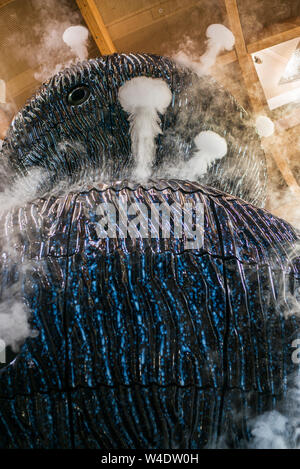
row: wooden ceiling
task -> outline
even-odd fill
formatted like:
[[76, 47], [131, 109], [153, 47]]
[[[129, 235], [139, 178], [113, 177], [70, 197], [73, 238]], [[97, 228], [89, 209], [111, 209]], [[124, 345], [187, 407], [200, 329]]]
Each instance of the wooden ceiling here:
[[[142, 51], [166, 54], [179, 47], [185, 33], [193, 40], [199, 43], [199, 51], [205, 40], [204, 32], [209, 24], [221, 22], [228, 25], [234, 34], [236, 39], [235, 51], [227, 53], [219, 59], [219, 64], [226, 65], [237, 62], [242, 76], [250, 107], [257, 113], [266, 113], [266, 104], [250, 54], [300, 36], [300, 1], [252, 1], [222, 0], [214, 2], [192, 0], [180, 1], [130, 0], [125, 2], [121, 0], [77, 0], [77, 3], [101, 53], [110, 53], [118, 50], [126, 52], [133, 51]], [[268, 147], [267, 154], [271, 155], [276, 163], [286, 183], [293, 192], [300, 196], [300, 187], [285, 157], [274, 144], [274, 148]], [[201, 19], [201, 14], [206, 17]]]

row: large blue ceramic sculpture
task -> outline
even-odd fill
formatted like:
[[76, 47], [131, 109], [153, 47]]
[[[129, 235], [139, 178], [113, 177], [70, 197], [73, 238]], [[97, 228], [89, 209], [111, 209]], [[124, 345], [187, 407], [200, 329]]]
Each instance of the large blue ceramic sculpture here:
[[[35, 200], [1, 215], [1, 299], [15, 282], [21, 285], [22, 297], [30, 308], [32, 325], [40, 335], [26, 339], [16, 359], [0, 371], [0, 448], [200, 448], [217, 445], [220, 440], [228, 447], [244, 447], [251, 439], [251, 418], [277, 406], [287, 392], [289, 378], [295, 370], [291, 357], [299, 323], [294, 315], [286, 316], [286, 294], [293, 294], [299, 284], [299, 262], [288, 258], [298, 239], [292, 227], [262, 209], [266, 181], [264, 157], [246, 114], [224, 90], [211, 80], [197, 77], [166, 59], [154, 56], [120, 54], [79, 64], [57, 75], [41, 88], [14, 120], [3, 147], [2, 161], [6, 171], [2, 183], [25, 177], [32, 168], [41, 168], [45, 177]], [[181, 206], [185, 202], [204, 203], [204, 242], [201, 248], [187, 250], [172, 238], [167, 241], [157, 240], [102, 239], [97, 232], [97, 208], [102, 201], [114, 203], [117, 196], [129, 202], [173, 202]], [[136, 76], [162, 78], [172, 90], [173, 100], [162, 120], [162, 133], [156, 141], [157, 150], [152, 179], [143, 185], [127, 181], [132, 163], [128, 116], [117, 99], [120, 85]], [[192, 182], [156, 178], [161, 164], [176, 154], [179, 159], [188, 159], [193, 149], [193, 138], [202, 130], [212, 129], [227, 139], [228, 155], [211, 166], [202, 180]], [[76, 184], [100, 168], [109, 173], [111, 182], [101, 181], [84, 190], [53, 192], [61, 183]], [[15, 256], [6, 251], [6, 239], [14, 240]]]

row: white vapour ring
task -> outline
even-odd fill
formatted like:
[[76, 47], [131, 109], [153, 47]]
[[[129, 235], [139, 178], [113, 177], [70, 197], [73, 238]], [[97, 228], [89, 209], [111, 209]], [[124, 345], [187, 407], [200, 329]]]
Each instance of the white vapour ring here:
[[266, 116], [261, 115], [257, 117], [256, 122], [256, 130], [260, 137], [268, 137], [274, 134], [275, 128], [275, 126], [272, 120]]
[[181, 51], [176, 54], [174, 58], [178, 64], [189, 68], [199, 75], [207, 74], [212, 66], [214, 65], [219, 54], [224, 50], [229, 51], [233, 49], [235, 42], [234, 36], [230, 30], [221, 24], [212, 24], [206, 29], [207, 44], [207, 48], [204, 54], [197, 60], [192, 60], [185, 51]]
[[209, 166], [214, 162], [227, 154], [227, 143], [225, 139], [215, 132], [209, 130], [201, 132], [193, 139], [197, 149], [190, 160], [179, 165], [180, 166], [175, 166], [169, 169], [169, 177], [191, 180], [196, 180], [207, 172]]
[[89, 33], [86, 27], [79, 25], [75, 25], [77, 26], [72, 26], [67, 28], [64, 32], [62, 37], [64, 42], [69, 46], [74, 54], [78, 59], [82, 61], [88, 59], [88, 52], [87, 45], [88, 37]]
[[230, 30], [221, 24], [213, 24], [208, 27], [206, 31], [207, 41], [207, 50], [203, 55], [200, 60], [202, 65], [205, 69], [208, 69], [214, 65], [217, 57], [223, 50], [229, 51], [233, 49], [235, 42], [234, 36]]
[[124, 110], [130, 114], [130, 128], [132, 148], [132, 152], [135, 159], [135, 164], [134, 177], [138, 180], [146, 180], [151, 174], [151, 170], [155, 154], [155, 138], [161, 133], [159, 113], [164, 114], [172, 99], [172, 94], [167, 84], [161, 79], [155, 79], [147, 77], [136, 77], [131, 80], [126, 82], [119, 90], [119, 100]]
[[202, 131], [195, 137], [194, 142], [197, 148], [197, 150], [194, 155], [190, 162], [192, 162], [195, 172], [196, 177], [206, 173], [209, 166], [215, 161], [223, 157], [227, 154], [227, 143], [225, 139], [218, 134], [212, 131]]

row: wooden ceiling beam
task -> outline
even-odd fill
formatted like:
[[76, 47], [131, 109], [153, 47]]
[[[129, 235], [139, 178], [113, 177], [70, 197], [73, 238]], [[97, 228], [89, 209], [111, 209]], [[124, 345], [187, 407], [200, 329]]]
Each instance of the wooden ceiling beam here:
[[[235, 37], [235, 48], [241, 70], [252, 107], [254, 112], [259, 113], [264, 112], [265, 103], [259, 98], [259, 94], [257, 92], [257, 86], [259, 86], [258, 78], [255, 69], [251, 56], [249, 52], [249, 47], [247, 49], [243, 33], [237, 4], [237, 0], [224, 0], [227, 12], [230, 28]], [[300, 195], [300, 187], [295, 178], [286, 158], [281, 154], [280, 150], [274, 146], [270, 150], [267, 145], [263, 145], [266, 150], [266, 156], [271, 155], [278, 167], [284, 179], [292, 191], [296, 194]], [[274, 41], [274, 35], [268, 44], [271, 44], [271, 40]]]
[[0, 8], [1, 8], [7, 5], [8, 4], [13, 2], [14, 1], [16, 0], [0, 0]]
[[216, 65], [220, 66], [224, 66], [237, 61], [238, 60], [237, 55], [235, 50], [228, 52], [217, 57], [216, 61]]
[[235, 47], [236, 53], [249, 98], [252, 107], [254, 111], [259, 112], [264, 106], [264, 104], [258, 96], [257, 87], [258, 79], [252, 59], [247, 50], [241, 24], [236, 0], [224, 0], [228, 17], [229, 25], [230, 28], [235, 37]]
[[271, 152], [270, 152], [285, 181], [289, 187], [293, 194], [294, 194], [300, 197], [300, 187], [292, 171], [289, 166], [287, 159], [283, 156], [281, 150], [274, 145], [273, 146]]
[[113, 40], [119, 40], [129, 35], [165, 20], [181, 12], [181, 13], [195, 6], [199, 3], [199, 0], [186, 0], [183, 2], [171, 0], [167, 0], [163, 2], [158, 2], [147, 7], [135, 11], [112, 22], [107, 24], [107, 29]]
[[[298, 37], [300, 38], [300, 26], [298, 27], [292, 28], [281, 33], [267, 37], [261, 40], [246, 45], [246, 47], [248, 54], [251, 54], [267, 48], [271, 47]], [[217, 62], [218, 65], [226, 65], [232, 63], [238, 60], [237, 55], [235, 51], [231, 51], [222, 55], [218, 57]]]
[[94, 0], [76, 0], [77, 4], [86, 23], [96, 43], [101, 55], [111, 54], [117, 52], [116, 48], [113, 42], [103, 21], [102, 17], [98, 8]]
[[248, 45], [247, 48], [247, 52], [250, 54], [254, 53], [259, 51], [276, 45], [290, 40], [295, 39], [300, 36], [300, 26], [296, 27], [288, 30], [278, 34], [272, 35], [254, 43]]
[[18, 96], [24, 92], [28, 89], [32, 88], [33, 84], [39, 85], [39, 83], [34, 77], [34, 73], [38, 70], [36, 69], [29, 69], [15, 76], [6, 82], [7, 89], [11, 97], [14, 98]]

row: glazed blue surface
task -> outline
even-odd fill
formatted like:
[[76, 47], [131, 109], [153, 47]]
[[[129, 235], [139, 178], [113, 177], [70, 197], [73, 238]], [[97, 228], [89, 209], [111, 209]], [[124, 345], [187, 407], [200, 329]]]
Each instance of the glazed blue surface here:
[[[5, 241], [1, 246], [1, 299], [9, 287], [19, 281], [24, 300], [30, 308], [32, 325], [40, 334], [26, 340], [16, 360], [0, 371], [0, 448], [200, 448], [214, 445], [222, 437], [228, 446], [243, 447], [251, 437], [251, 418], [275, 407], [286, 395], [289, 377], [298, 369], [291, 360], [292, 344], [299, 327], [299, 320], [292, 314], [286, 317], [286, 294], [294, 292], [299, 285], [300, 272], [299, 259], [290, 260], [290, 253], [299, 241], [298, 235], [290, 225], [248, 202], [263, 200], [263, 190], [244, 181], [237, 187], [247, 201], [237, 198], [235, 183], [220, 166], [209, 171], [210, 185], [219, 174], [218, 187], [232, 189], [231, 194], [196, 182], [153, 179], [143, 186], [126, 181], [94, 184], [92, 188], [54, 195], [46, 191], [60, 180], [83, 177], [82, 167], [104, 164], [99, 145], [103, 145], [111, 172], [122, 170], [115, 164], [119, 151], [130, 162], [128, 118], [114, 102], [119, 84], [135, 75], [144, 74], [164, 77], [169, 84], [181, 79], [170, 61], [159, 58], [121, 55], [89, 62], [52, 79], [15, 120], [4, 147], [4, 154], [9, 160], [10, 170], [24, 174], [32, 167], [40, 166], [49, 172], [49, 185], [37, 199], [1, 215], [1, 239], [13, 242], [15, 255], [11, 256]], [[204, 208], [204, 243], [200, 249], [185, 249], [184, 244], [173, 236], [168, 239], [102, 239], [97, 230], [99, 203], [110, 201], [118, 209], [118, 196], [129, 202], [144, 202], [145, 206], [166, 200], [180, 208], [187, 202], [202, 203]], [[68, 109], [64, 103], [65, 91], [74, 85], [78, 78], [95, 86], [104, 111], [94, 99], [75, 109]], [[61, 132], [77, 141], [79, 130], [85, 151], [70, 150], [65, 159], [57, 148]], [[224, 105], [234, 106], [239, 116], [224, 125], [224, 117], [218, 123], [228, 128], [240, 119], [241, 111], [228, 95]], [[240, 156], [232, 147], [225, 165], [238, 165]], [[264, 174], [261, 154], [256, 156], [258, 164], [253, 174]], [[160, 158], [166, 158], [168, 146], [161, 141]], [[172, 126], [171, 114], [166, 116], [165, 129]], [[207, 111], [208, 121], [213, 119], [214, 107]], [[258, 145], [256, 137], [252, 136], [254, 147]], [[188, 149], [189, 135], [183, 146]]]

